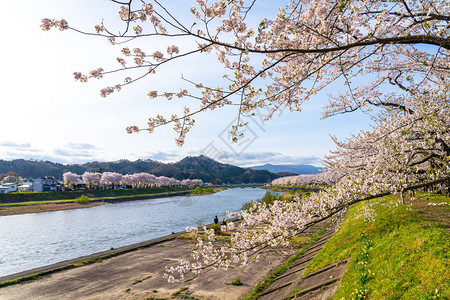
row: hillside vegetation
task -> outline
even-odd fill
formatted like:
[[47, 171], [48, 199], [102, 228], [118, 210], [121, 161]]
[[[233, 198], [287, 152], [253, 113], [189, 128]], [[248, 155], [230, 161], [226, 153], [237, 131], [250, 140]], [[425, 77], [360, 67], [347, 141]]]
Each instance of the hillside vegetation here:
[[[440, 195], [432, 195], [422, 192], [416, 201], [411, 204], [396, 206], [400, 201], [399, 197], [392, 196], [371, 200], [371, 204], [377, 203], [375, 210], [377, 214], [374, 221], [366, 223], [360, 215], [366, 203], [359, 203], [349, 208], [347, 215], [338, 231], [306, 268], [305, 274], [309, 273], [346, 258], [350, 258], [345, 275], [334, 299], [450, 299], [450, 267], [449, 252], [450, 246], [449, 227], [450, 213], [449, 202], [450, 198]], [[386, 205], [395, 206], [389, 209]]]

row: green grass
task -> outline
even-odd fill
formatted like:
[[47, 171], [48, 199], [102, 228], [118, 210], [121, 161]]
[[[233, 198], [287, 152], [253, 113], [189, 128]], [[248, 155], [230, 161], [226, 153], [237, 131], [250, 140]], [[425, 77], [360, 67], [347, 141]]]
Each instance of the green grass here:
[[152, 277], [152, 275], [151, 275], [149, 276], [148, 276], [142, 279], [135, 280], [131, 285], [134, 285], [142, 282]]
[[197, 275], [194, 276], [183, 281], [185, 282], [185, 283], [193, 280], [198, 277], [197, 276]]
[[199, 300], [199, 299], [193, 296], [192, 296], [185, 294], [181, 293], [184, 291], [187, 291], [188, 289], [188, 287], [183, 287], [178, 291], [172, 294], [173, 297], [175, 297], [183, 299]]
[[[249, 300], [258, 299], [260, 294], [274, 282], [277, 277], [283, 274], [293, 266], [295, 265], [295, 260], [301, 256], [307, 249], [307, 247], [303, 247], [301, 250], [292, 256], [281, 266], [270, 275], [259, 282], [254, 288], [250, 295], [244, 298], [244, 300]], [[327, 226], [317, 231], [314, 235], [310, 236], [310, 240], [308, 241], [308, 245], [313, 245], [320, 237], [325, 231]]]
[[213, 188], [201, 187], [197, 186], [191, 193], [191, 195], [197, 195], [212, 194], [219, 191], [226, 189], [224, 188]]
[[42, 272], [38, 272], [40, 273], [32, 274], [32, 275], [20, 278], [17, 278], [13, 280], [11, 280], [0, 282], [0, 287], [2, 287], [19, 283], [24, 282], [41, 278], [41, 275], [44, 273]]
[[[262, 199], [256, 201], [260, 203], [265, 203], [269, 205], [271, 205], [273, 204], [275, 200], [282, 201], [292, 201], [292, 198], [288, 199], [283, 197], [282, 195], [278, 195], [276, 191], [267, 191], [263, 197]], [[247, 202], [242, 205], [241, 210], [246, 210], [247, 212], [251, 206], [252, 208], [254, 200], [249, 202]]]
[[[410, 209], [408, 205], [389, 208], [379, 205], [374, 208], [378, 215], [374, 222], [364, 222], [362, 218], [357, 218], [365, 204], [360, 203], [350, 208], [344, 221], [339, 229], [315, 258], [310, 262], [305, 271], [304, 275], [349, 257], [347, 270], [339, 288], [335, 295], [334, 299], [350, 299], [352, 292], [359, 288], [360, 272], [358, 265], [358, 258], [363, 248], [361, 240], [361, 233], [365, 234], [371, 243], [370, 254], [370, 259], [367, 263], [367, 271], [370, 271], [366, 284], [368, 291], [368, 299], [450, 299], [450, 271], [449, 257], [450, 241], [448, 228], [439, 224], [435, 221], [424, 217], [418, 211]], [[399, 197], [389, 196], [381, 200], [388, 203], [399, 202]], [[432, 196], [433, 201], [449, 201], [449, 198], [442, 196]], [[433, 202], [428, 198], [421, 201]], [[376, 203], [380, 199], [375, 199], [371, 201]]]
[[240, 278], [237, 278], [231, 282], [231, 285], [239, 286], [243, 284]]
[[6, 203], [0, 203], [0, 207], [17, 206], [40, 205], [38, 204], [52, 204], [65, 203], [76, 202], [72, 199], [73, 200], [67, 199], [63, 200], [51, 200], [45, 201], [47, 200], [39, 201], [30, 201], [24, 202]]

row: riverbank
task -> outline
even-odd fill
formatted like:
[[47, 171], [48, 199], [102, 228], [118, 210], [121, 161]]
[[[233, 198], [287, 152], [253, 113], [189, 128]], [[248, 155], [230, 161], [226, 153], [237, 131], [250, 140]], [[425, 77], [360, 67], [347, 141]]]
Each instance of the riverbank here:
[[0, 216], [17, 215], [22, 214], [37, 213], [55, 211], [59, 211], [73, 209], [79, 209], [93, 207], [103, 205], [107, 202], [92, 202], [87, 204], [83, 204], [72, 202], [70, 203], [54, 203], [38, 204], [28, 205], [8, 206], [4, 206], [0, 205]]
[[[190, 275], [180, 282], [169, 284], [163, 277], [164, 267], [176, 265], [180, 260], [190, 260], [192, 251], [195, 245], [195, 239], [187, 238], [184, 231], [156, 239], [91, 255], [41, 268], [7, 276], [0, 278], [3, 282], [0, 288], [0, 299], [7, 299], [121, 299], [164, 299], [175, 298], [198, 299], [242, 299], [251, 293], [254, 287], [261, 281], [275, 272], [280, 273], [280, 267], [286, 271], [291, 267], [284, 264], [292, 255], [298, 253], [300, 248], [294, 247], [288, 247], [278, 248], [276, 252], [269, 249], [259, 255], [258, 263], [252, 263], [244, 267], [231, 268], [226, 271], [204, 271], [197, 275]], [[320, 231], [315, 240], [322, 248], [329, 235], [321, 242], [320, 236], [325, 232], [316, 227], [315, 232]], [[312, 242], [305, 248], [311, 248], [315, 254], [317, 249]], [[302, 258], [297, 254], [298, 259]]]
[[190, 195], [192, 190], [188, 190], [186, 191], [180, 191], [146, 194], [139, 194], [130, 196], [116, 197], [106, 197], [88, 198], [88, 201], [83, 202], [76, 199], [69, 199], [49, 200], [8, 203], [0, 203], [0, 216], [34, 213], [65, 210], [86, 208], [103, 205], [109, 203], [115, 203], [127, 201], [143, 200], [148, 199], [161, 198]]
[[196, 187], [194, 190], [193, 189], [189, 195], [190, 196], [194, 196], [209, 195], [214, 194], [214, 193], [228, 189], [228, 187]]

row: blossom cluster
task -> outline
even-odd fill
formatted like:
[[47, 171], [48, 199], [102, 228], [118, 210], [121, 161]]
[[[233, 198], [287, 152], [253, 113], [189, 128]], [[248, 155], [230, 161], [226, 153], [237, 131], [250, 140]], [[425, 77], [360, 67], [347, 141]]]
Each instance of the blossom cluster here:
[[64, 19], [58, 20], [45, 18], [41, 20], [41, 24], [40, 26], [44, 31], [48, 31], [53, 27], [55, 27], [62, 31], [69, 29], [69, 27], [68, 22]]
[[122, 186], [141, 188], [157, 187], [166, 186], [186, 186], [191, 188], [195, 186], [203, 186], [203, 181], [199, 179], [188, 179], [180, 180], [163, 176], [157, 176], [147, 173], [137, 173], [124, 175], [114, 172], [105, 172], [101, 173], [91, 172], [85, 172], [84, 174], [80, 175], [70, 172], [63, 173], [63, 180], [64, 184], [67, 188], [71, 188], [80, 183], [84, 183], [87, 188], [93, 188], [108, 187], [115, 188]]
[[271, 182], [272, 185], [283, 185], [287, 186], [292, 185], [296, 186], [309, 185], [328, 185], [336, 183], [340, 178], [343, 175], [331, 169], [332, 170], [326, 170], [323, 172], [316, 174], [306, 174], [290, 176], [282, 177], [276, 179]]

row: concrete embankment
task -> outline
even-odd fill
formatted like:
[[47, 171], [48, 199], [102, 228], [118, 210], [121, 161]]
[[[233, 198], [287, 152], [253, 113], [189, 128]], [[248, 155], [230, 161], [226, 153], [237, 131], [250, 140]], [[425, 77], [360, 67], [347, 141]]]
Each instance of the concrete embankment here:
[[71, 269], [102, 261], [103, 260], [123, 254], [138, 250], [164, 242], [171, 240], [185, 233], [186, 232], [179, 232], [142, 242], [129, 245], [108, 250], [69, 260], [68, 260], [53, 264], [28, 270], [21, 272], [0, 277], [0, 285], [2, 282], [4, 286], [27, 281], [33, 276], [42, 276], [65, 270]]

